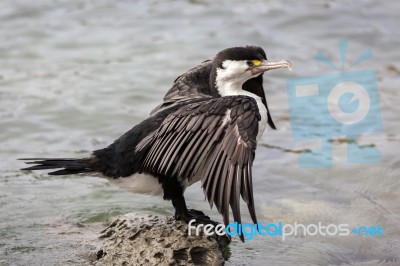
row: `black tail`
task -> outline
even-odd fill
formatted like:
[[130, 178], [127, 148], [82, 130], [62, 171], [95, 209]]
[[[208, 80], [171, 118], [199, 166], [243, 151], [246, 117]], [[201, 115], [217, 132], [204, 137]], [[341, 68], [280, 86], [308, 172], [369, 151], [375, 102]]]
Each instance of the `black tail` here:
[[19, 160], [27, 160], [26, 164], [33, 164], [35, 165], [20, 170], [40, 170], [57, 169], [61, 168], [62, 169], [48, 173], [50, 175], [60, 175], [75, 174], [91, 172], [95, 170], [91, 167], [92, 163], [92, 158], [77, 159], [59, 158], [61, 159], [53, 158], [24, 158]]

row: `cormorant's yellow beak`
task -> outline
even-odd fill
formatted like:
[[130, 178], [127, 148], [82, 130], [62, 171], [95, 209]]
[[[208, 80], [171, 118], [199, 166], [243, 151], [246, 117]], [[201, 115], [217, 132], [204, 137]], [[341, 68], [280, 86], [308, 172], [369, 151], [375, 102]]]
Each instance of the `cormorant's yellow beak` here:
[[267, 60], [260, 62], [260, 61], [256, 60], [261, 63], [257, 64], [254, 64], [254, 66], [251, 70], [252, 75], [256, 75], [272, 69], [283, 68], [287, 68], [290, 70], [292, 70], [292, 64], [287, 60], [283, 60], [275, 62], [265, 61]]

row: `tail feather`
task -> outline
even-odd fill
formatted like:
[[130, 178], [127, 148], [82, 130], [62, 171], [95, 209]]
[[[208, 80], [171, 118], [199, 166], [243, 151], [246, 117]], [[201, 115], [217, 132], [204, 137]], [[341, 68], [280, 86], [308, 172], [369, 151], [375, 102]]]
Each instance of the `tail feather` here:
[[26, 164], [35, 164], [29, 167], [23, 168], [20, 170], [38, 170], [61, 169], [59, 170], [48, 173], [50, 175], [61, 175], [74, 174], [92, 172], [95, 170], [91, 167], [92, 165], [92, 160], [89, 158], [80, 159], [66, 158], [23, 158], [19, 160], [24, 160]]

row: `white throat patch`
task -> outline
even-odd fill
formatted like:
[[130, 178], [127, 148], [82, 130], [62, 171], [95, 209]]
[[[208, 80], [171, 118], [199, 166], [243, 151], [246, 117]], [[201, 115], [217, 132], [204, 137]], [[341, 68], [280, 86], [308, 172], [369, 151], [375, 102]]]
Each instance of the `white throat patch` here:
[[239, 95], [242, 90], [242, 86], [248, 79], [252, 78], [251, 72], [247, 71], [248, 67], [245, 61], [241, 61], [225, 60], [222, 64], [223, 68], [217, 68], [217, 74], [215, 84], [221, 96], [235, 95]]

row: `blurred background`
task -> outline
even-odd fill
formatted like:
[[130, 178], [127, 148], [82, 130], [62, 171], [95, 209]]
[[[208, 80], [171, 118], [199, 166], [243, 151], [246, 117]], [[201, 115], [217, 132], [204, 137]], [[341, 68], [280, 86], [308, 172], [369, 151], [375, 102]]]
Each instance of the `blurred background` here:
[[[255, 198], [259, 219], [265, 222], [304, 223], [347, 223], [351, 225], [379, 225], [384, 228], [384, 237], [323, 237], [319, 236], [289, 237], [284, 241], [271, 237], [257, 237], [243, 244], [236, 237], [231, 245], [231, 257], [226, 265], [400, 265], [400, 183], [399, 84], [400, 66], [399, 1], [308, 1], [302, 2], [269, 0], [231, 1], [192, 1], [38, 0], [34, 1], [2, 0], [0, 7], [0, 265], [86, 265], [103, 225], [118, 215], [130, 212], [141, 212], [162, 215], [173, 215], [172, 204], [155, 197], [124, 192], [100, 178], [85, 176], [50, 177], [42, 172], [23, 172], [18, 169], [24, 166], [17, 158], [26, 157], [85, 157], [94, 149], [105, 147], [127, 130], [147, 117], [149, 113], [162, 99], [176, 77], [189, 68], [213, 56], [220, 50], [228, 47], [251, 44], [263, 47], [270, 60], [288, 59], [294, 64], [294, 71], [277, 70], [266, 73], [264, 85], [269, 107], [277, 127], [277, 131], [267, 130], [258, 148], [254, 169]], [[318, 146], [318, 139], [304, 142], [292, 138], [286, 83], [288, 79], [318, 75], [338, 71], [315, 60], [315, 55], [319, 50], [340, 66], [339, 42], [342, 37], [348, 40], [348, 49], [345, 70], [371, 69], [376, 71], [383, 131], [360, 136], [359, 143], [376, 147], [382, 153], [380, 162], [372, 164], [349, 164], [344, 157], [334, 155], [332, 168], [306, 169], [299, 166], [298, 159], [302, 151]], [[206, 203], [199, 183], [186, 191], [187, 202], [190, 207], [203, 210], [215, 219], [221, 221], [220, 215]], [[368, 47], [375, 55], [355, 68], [350, 67]], [[345, 135], [333, 143], [339, 151], [348, 142]], [[242, 204], [242, 221], [251, 222], [247, 208]]]

